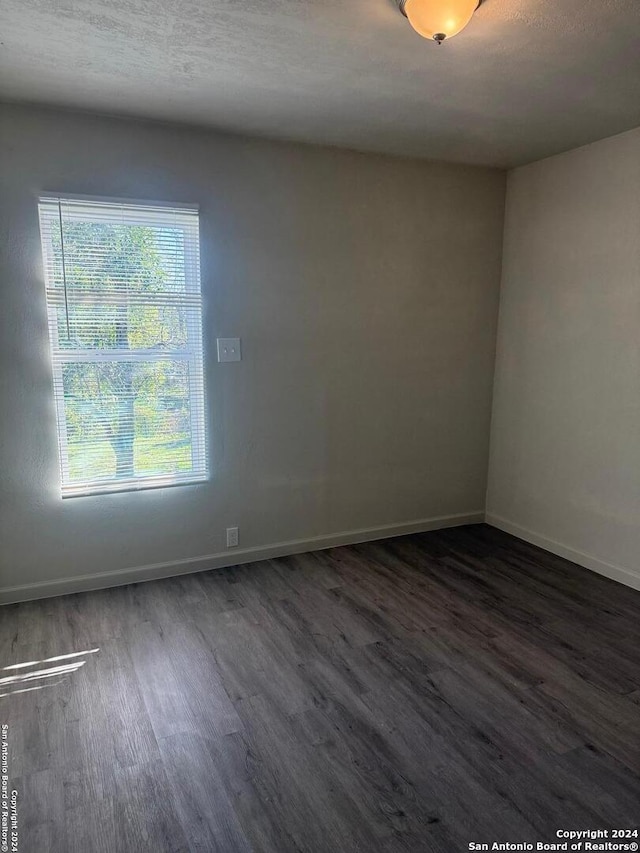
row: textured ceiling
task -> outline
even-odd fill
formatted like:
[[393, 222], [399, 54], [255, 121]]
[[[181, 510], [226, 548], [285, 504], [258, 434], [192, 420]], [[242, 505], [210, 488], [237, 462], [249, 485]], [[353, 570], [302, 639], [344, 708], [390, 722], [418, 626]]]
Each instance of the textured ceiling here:
[[640, 125], [640, 0], [485, 0], [465, 32], [439, 47], [416, 36], [391, 0], [2, 0], [0, 7], [0, 98], [211, 126], [229, 130], [384, 152], [502, 166], [520, 164]]

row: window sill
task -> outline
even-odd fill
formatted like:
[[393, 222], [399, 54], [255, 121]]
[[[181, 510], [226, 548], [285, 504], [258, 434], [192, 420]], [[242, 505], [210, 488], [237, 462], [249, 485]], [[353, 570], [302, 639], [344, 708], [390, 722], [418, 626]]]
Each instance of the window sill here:
[[167, 476], [124, 481], [118, 483], [112, 480], [105, 482], [71, 486], [66, 487], [62, 492], [61, 496], [64, 500], [73, 498], [117, 494], [128, 492], [137, 492], [201, 484], [209, 480], [209, 473], [181, 478], [173, 476]]

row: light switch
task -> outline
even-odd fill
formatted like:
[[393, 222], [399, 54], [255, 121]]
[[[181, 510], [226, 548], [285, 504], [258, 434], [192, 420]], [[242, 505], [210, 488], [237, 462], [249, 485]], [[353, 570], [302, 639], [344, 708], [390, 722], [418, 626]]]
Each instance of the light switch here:
[[217, 350], [218, 362], [232, 362], [241, 360], [241, 344], [239, 338], [217, 338]]

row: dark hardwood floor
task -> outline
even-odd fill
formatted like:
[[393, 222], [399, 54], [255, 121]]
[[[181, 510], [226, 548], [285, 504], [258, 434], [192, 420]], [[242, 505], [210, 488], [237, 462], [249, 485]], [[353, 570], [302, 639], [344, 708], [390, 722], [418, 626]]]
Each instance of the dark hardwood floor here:
[[9, 724], [10, 786], [18, 791], [20, 853], [176, 853], [182, 851], [293, 853], [401, 853], [466, 851], [470, 842], [557, 840], [555, 830], [637, 827], [640, 815], [640, 594], [486, 526], [480, 525], [278, 559], [235, 568], [0, 608], [0, 723]]

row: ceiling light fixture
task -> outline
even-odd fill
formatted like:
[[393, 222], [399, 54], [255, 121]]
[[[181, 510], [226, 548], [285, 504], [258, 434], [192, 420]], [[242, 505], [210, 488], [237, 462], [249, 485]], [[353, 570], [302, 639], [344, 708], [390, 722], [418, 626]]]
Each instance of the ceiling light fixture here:
[[479, 0], [398, 0], [401, 13], [408, 19], [414, 30], [422, 36], [440, 44], [446, 39], [453, 37], [463, 29], [469, 22], [475, 11], [483, 1]]

